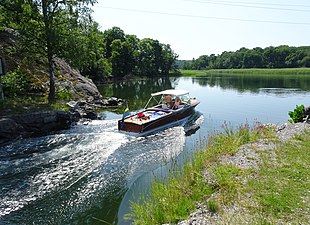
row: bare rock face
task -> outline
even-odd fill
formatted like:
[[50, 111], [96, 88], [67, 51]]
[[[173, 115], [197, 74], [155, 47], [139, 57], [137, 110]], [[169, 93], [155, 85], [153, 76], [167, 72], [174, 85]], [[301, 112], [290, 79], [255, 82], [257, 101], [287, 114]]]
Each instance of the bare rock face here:
[[79, 71], [69, 66], [64, 60], [60, 59], [56, 58], [58, 59], [55, 59], [55, 63], [58, 70], [58, 75], [56, 75], [56, 84], [58, 87], [58, 89], [65, 89], [73, 91], [75, 99], [87, 99], [88, 101], [92, 101], [100, 99], [102, 99], [102, 97], [96, 86], [91, 79], [85, 77], [81, 75]]

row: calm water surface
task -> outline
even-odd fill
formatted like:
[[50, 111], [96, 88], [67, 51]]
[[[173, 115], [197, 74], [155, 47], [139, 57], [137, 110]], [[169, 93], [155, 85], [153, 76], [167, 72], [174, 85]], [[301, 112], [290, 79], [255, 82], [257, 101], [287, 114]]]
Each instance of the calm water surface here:
[[213, 76], [202, 78], [163, 78], [134, 80], [106, 85], [99, 88], [104, 96], [114, 96], [128, 99], [130, 112], [137, 111], [143, 107], [151, 93], [165, 89], [173, 88], [190, 90], [190, 95], [198, 98], [202, 102], [196, 107], [196, 112], [184, 127], [174, 127], [150, 136], [137, 138], [122, 134], [117, 131], [117, 119], [121, 118], [121, 110], [111, 109], [100, 114], [101, 120], [92, 121], [88, 126], [80, 124], [68, 130], [44, 137], [18, 141], [0, 149], [0, 224], [131, 224], [123, 220], [124, 215], [129, 212], [129, 203], [133, 195], [137, 196], [148, 189], [150, 180], [156, 175], [165, 176], [165, 164], [169, 164], [172, 160], [181, 163], [193, 152], [203, 146], [209, 135], [215, 131], [221, 130], [224, 123], [234, 127], [247, 123], [251, 125], [257, 122], [283, 124], [289, 119], [287, 112], [299, 104], [310, 105], [310, 77], [287, 77], [276, 76], [272, 77], [240, 76], [227, 77]]

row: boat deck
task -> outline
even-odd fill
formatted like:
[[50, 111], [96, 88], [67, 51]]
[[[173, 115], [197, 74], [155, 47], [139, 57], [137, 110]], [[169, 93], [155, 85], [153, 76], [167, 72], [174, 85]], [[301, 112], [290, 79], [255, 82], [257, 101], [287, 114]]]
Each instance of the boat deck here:
[[133, 116], [128, 117], [124, 120], [125, 122], [134, 123], [140, 125], [144, 124], [150, 121], [155, 120], [170, 114], [173, 112], [171, 111], [166, 111], [148, 110], [141, 113], [137, 114]]
[[[122, 119], [118, 121], [118, 130], [130, 133], [138, 134], [142, 134], [148, 133], [177, 124], [184, 121], [190, 115], [194, 109], [200, 102], [194, 98], [189, 98], [188, 91], [182, 90], [173, 90], [168, 90], [151, 94], [151, 97], [146, 105], [144, 110]], [[158, 104], [150, 108], [146, 108], [152, 99]], [[154, 98], [154, 96], [159, 96], [162, 98], [158, 99]], [[170, 96], [170, 100], [165, 97]], [[171, 96], [176, 97], [172, 100]]]

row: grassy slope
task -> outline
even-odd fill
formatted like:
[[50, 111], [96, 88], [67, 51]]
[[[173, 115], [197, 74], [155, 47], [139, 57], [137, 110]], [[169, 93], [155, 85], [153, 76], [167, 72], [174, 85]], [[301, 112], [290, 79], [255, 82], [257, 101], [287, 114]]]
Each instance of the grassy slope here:
[[180, 70], [181, 75], [184, 76], [203, 76], [220, 74], [223, 75], [234, 75], [232, 74], [241, 75], [253, 75], [251, 74], [260, 75], [310, 75], [310, 68], [285, 68], [283, 69], [224, 69], [204, 70]]
[[[197, 202], [202, 202], [206, 205], [207, 211], [217, 214], [220, 218], [221, 224], [241, 224], [245, 222], [252, 224], [307, 224], [309, 219], [310, 157], [309, 151], [310, 147], [310, 134], [296, 136], [294, 141], [280, 145], [273, 151], [257, 151], [261, 162], [258, 169], [245, 169], [232, 164], [224, 164], [220, 163], [222, 156], [234, 156], [238, 151], [238, 146], [261, 139], [265, 142], [276, 142], [274, 132], [269, 129], [259, 127], [251, 131], [246, 127], [241, 127], [237, 132], [227, 129], [223, 134], [218, 134], [211, 138], [209, 143], [205, 150], [199, 151], [190, 162], [185, 165], [183, 171], [175, 170], [170, 172], [168, 183], [159, 179], [153, 183], [149, 196], [138, 200], [137, 203], [132, 203], [132, 213], [130, 217], [137, 224], [156, 224], [173, 223], [188, 218], [189, 214], [194, 211], [197, 206]], [[230, 216], [224, 209], [232, 206], [243, 209]]]

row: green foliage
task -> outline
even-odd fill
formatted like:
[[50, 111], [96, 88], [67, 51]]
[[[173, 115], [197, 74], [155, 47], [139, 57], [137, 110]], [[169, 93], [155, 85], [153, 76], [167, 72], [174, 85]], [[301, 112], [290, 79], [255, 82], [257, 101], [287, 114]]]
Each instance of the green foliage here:
[[305, 108], [304, 105], [299, 105], [301, 106], [296, 105], [296, 109], [295, 107], [294, 111], [289, 111], [288, 114], [289, 115], [291, 119], [288, 121], [292, 123], [302, 122], [304, 117]]
[[53, 71], [54, 73], [54, 67], [53, 58], [57, 57], [65, 59], [71, 66], [80, 70], [83, 76], [87, 76], [94, 80], [99, 82], [110, 76], [122, 77], [133, 74], [138, 75], [147, 75], [151, 76], [161, 74], [167, 74], [173, 68], [173, 64], [177, 56], [171, 49], [169, 45], [162, 44], [159, 41], [150, 39], [140, 40], [134, 35], [127, 35], [118, 26], [101, 33], [98, 23], [92, 20], [91, 15], [91, 11], [87, 5], [96, 3], [96, 0], [54, 1], [38, 1], [2, 0], [0, 6], [0, 30], [7, 28], [13, 28], [18, 34], [18, 41], [17, 52], [30, 62], [34, 64], [39, 62], [45, 64], [50, 76], [50, 91], [52, 96], [55, 91]]
[[310, 139], [309, 133], [304, 133], [297, 139], [302, 139], [302, 141], [291, 141], [283, 145], [275, 151], [276, 155], [275, 162], [267, 158], [264, 162], [258, 175], [260, 177], [252, 180], [249, 183], [251, 189], [251, 193], [256, 197], [259, 204], [255, 210], [259, 210], [264, 216], [282, 220], [282, 222], [278, 221], [278, 223], [284, 224], [288, 223], [295, 224], [305, 224], [309, 222], [309, 220], [307, 212], [309, 204], [309, 198], [305, 197], [308, 195], [309, 187], [310, 169], [309, 164], [310, 156], [309, 152], [310, 146]]
[[180, 173], [174, 175], [177, 177], [169, 177], [169, 181], [168, 184], [163, 180], [156, 179], [150, 190], [151, 194], [148, 198], [142, 197], [138, 203], [132, 203], [131, 207], [132, 213], [128, 218], [133, 219], [135, 224], [154, 224], [173, 223], [186, 218], [191, 211], [195, 209], [195, 203], [202, 200], [206, 196], [210, 196], [212, 192], [212, 187], [208, 185], [201, 175], [194, 166], [189, 165], [185, 173]]
[[171, 50], [170, 45], [161, 44], [158, 40], [154, 40], [149, 38], [145, 38], [140, 41], [135, 35], [126, 35], [120, 28], [114, 27], [113, 28], [105, 31], [104, 34], [104, 39], [106, 51], [105, 57], [107, 57], [111, 63], [112, 67], [112, 73], [114, 76], [121, 77], [132, 74], [138, 75], [155, 76], [159, 74], [168, 74], [170, 70], [174, 69], [173, 65], [178, 56]]
[[310, 67], [310, 59], [309, 46], [299, 47], [291, 47], [284, 45], [276, 47], [268, 47], [264, 49], [258, 47], [251, 49], [241, 48], [234, 52], [228, 52], [224, 51], [222, 54], [218, 55], [211, 54], [210, 56], [206, 55], [203, 55], [196, 59], [186, 61], [181, 64], [182, 65], [181, 69], [190, 70], [220, 69], [229, 69], [252, 68], [291, 68], [306, 67]]
[[[195, 207], [197, 202], [206, 202], [206, 207], [210, 212], [219, 214], [219, 218], [223, 219], [222, 223], [229, 224], [242, 224], [246, 223], [255, 224], [307, 224], [309, 220], [308, 212], [309, 204], [308, 196], [310, 171], [309, 162], [310, 136], [308, 131], [304, 133], [270, 151], [253, 149], [258, 155], [256, 159], [261, 162], [256, 170], [241, 168], [235, 165], [222, 163], [222, 158], [231, 152], [226, 147], [241, 142], [259, 139], [266, 141], [274, 141], [274, 131], [258, 124], [247, 136], [247, 131], [233, 131], [226, 128], [223, 135], [212, 136], [206, 150], [198, 151], [193, 158], [185, 164], [184, 169], [180, 171], [178, 166], [168, 170], [169, 174], [168, 179], [160, 179], [156, 178], [151, 187], [150, 193], [141, 197], [131, 204], [132, 213], [127, 218], [133, 220], [133, 224], [174, 224], [181, 220], [186, 219]], [[232, 207], [237, 210], [234, 215], [234, 210], [221, 210], [222, 207], [228, 208]], [[241, 128], [247, 130], [247, 126]], [[238, 210], [239, 206], [242, 213]]]
[[30, 86], [30, 83], [29, 76], [23, 72], [18, 68], [16, 71], [11, 72], [11, 71], [7, 73], [7, 75], [2, 78], [4, 92], [5, 94], [5, 96], [15, 96], [23, 94], [27, 92]]
[[73, 94], [74, 93], [70, 90], [65, 88], [61, 89], [56, 91], [56, 96], [57, 100], [64, 101], [68, 101], [72, 100]]
[[302, 66], [310, 68], [310, 56], [306, 56], [301, 60], [301, 64]]
[[[76, 49], [72, 46], [68, 47], [70, 40], [79, 40], [79, 43], [83, 43], [83, 26], [87, 21], [91, 21], [90, 11], [87, 7], [88, 4], [93, 4], [97, 0], [54, 1], [38, 1], [32, 0], [28, 1], [12, 0], [1, 0], [1, 6], [5, 9], [3, 10], [4, 15], [5, 27], [12, 28], [19, 33], [19, 46], [20, 53], [29, 58], [39, 59], [44, 58], [48, 62], [46, 66], [50, 77], [49, 94], [49, 102], [55, 102], [55, 94], [54, 57], [61, 57], [64, 55], [70, 56], [65, 59], [76, 62], [77, 61], [71, 53], [70, 49]], [[79, 54], [83, 56], [86, 54]], [[82, 50], [80, 48], [76, 50]]]
[[67, 105], [65, 105], [57, 102], [52, 104], [51, 105], [51, 109], [56, 110], [60, 110], [69, 111], [70, 107]]
[[[180, 171], [178, 166], [168, 170], [168, 180], [156, 178], [152, 184], [150, 192], [147, 197], [145, 195], [131, 203], [131, 214], [126, 218], [134, 220], [134, 224], [162, 224], [166, 223], [173, 224], [181, 220], [186, 219], [191, 212], [195, 209], [197, 202], [202, 202], [210, 197], [215, 192], [221, 192], [225, 197], [221, 198], [220, 202], [210, 199], [207, 204], [207, 208], [212, 212], [216, 212], [220, 210], [220, 203], [231, 203], [237, 196], [237, 191], [240, 186], [240, 182], [238, 178], [242, 173], [241, 169], [236, 166], [230, 165], [219, 165], [219, 160], [222, 155], [234, 153], [236, 147], [249, 141], [257, 138], [260, 134], [265, 135], [263, 129], [256, 129], [251, 132], [248, 126], [242, 126], [240, 131], [234, 131], [230, 129], [225, 129], [225, 132], [212, 137], [207, 149], [196, 152], [191, 160], [185, 163], [183, 170]], [[206, 170], [212, 180], [212, 183], [205, 178]]]
[[240, 175], [241, 170], [237, 166], [231, 165], [219, 165], [214, 168], [212, 173], [213, 173], [218, 184], [220, 190], [225, 193], [226, 196], [225, 201], [229, 202], [234, 199], [237, 193], [237, 189], [240, 184], [239, 183], [236, 178], [236, 177]]
[[209, 199], [209, 201], [207, 203], [207, 208], [210, 212], [214, 213], [218, 212], [219, 208], [219, 206], [215, 200], [213, 199]]
[[276, 76], [281, 75], [287, 75], [287, 77], [291, 76], [300, 75], [310, 75], [310, 68], [283, 68], [281, 69], [221, 69], [199, 70], [180, 70], [180, 74], [183, 76], [190, 76], [192, 77], [199, 76], [226, 75], [230, 76], [231, 75], [238, 75], [249, 76], [254, 77], [254, 75], [264, 76], [268, 76], [272, 75]]

